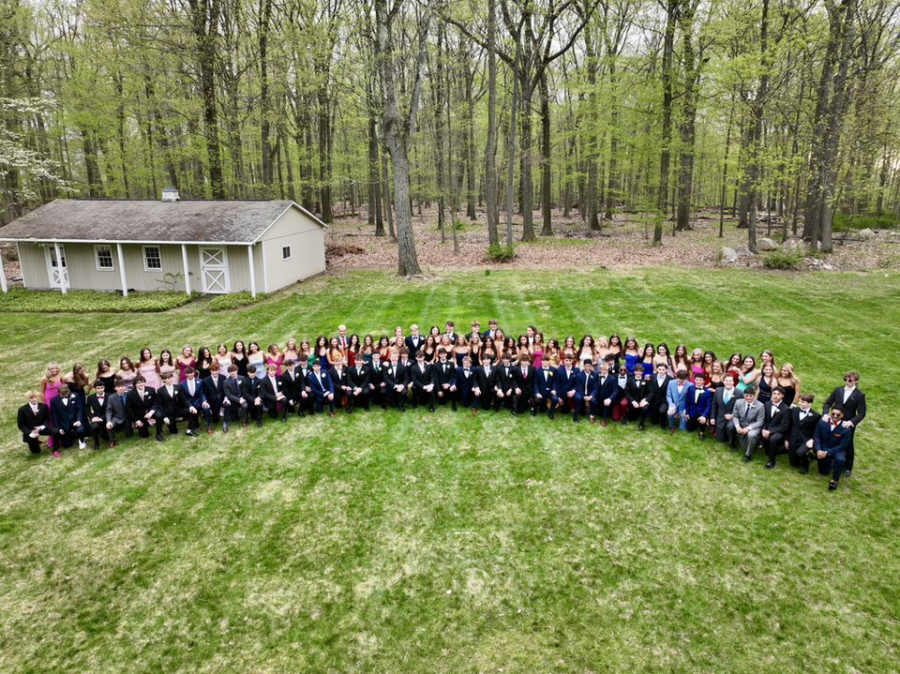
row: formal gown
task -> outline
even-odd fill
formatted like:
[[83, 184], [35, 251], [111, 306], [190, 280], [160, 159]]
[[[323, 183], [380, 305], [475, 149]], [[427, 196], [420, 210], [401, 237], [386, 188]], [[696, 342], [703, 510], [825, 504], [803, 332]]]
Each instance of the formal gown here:
[[196, 360], [197, 359], [193, 358], [186, 363], [180, 360], [176, 361], [179, 369], [179, 381], [182, 382], [186, 381], [186, 370], [188, 367], [195, 368], [196, 366]]
[[765, 378], [761, 377], [758, 380], [758, 400], [763, 404], [771, 400], [772, 389], [771, 385], [766, 382]]
[[543, 353], [543, 349], [539, 347], [532, 350], [532, 364], [535, 369], [542, 369]]
[[134, 386], [134, 379], [138, 374], [133, 370], [128, 371], [124, 371], [120, 370], [117, 374], [117, 377], [122, 380], [125, 387], [125, 392], [131, 391]]
[[199, 361], [196, 368], [197, 376], [197, 380], [201, 381], [209, 376], [211, 372], [210, 368], [211, 362], [207, 363], [205, 368]]
[[159, 388], [162, 384], [159, 374], [157, 372], [157, 366], [152, 360], [141, 364], [138, 368], [139, 374], [144, 377], [147, 386], [152, 387], [154, 390]]
[[258, 353], [248, 355], [248, 368], [252, 365], [256, 366], [256, 372], [258, 378], [261, 373], [265, 374], [265, 359], [262, 353], [256, 352]]
[[112, 395], [116, 391], [114, 386], [116, 377], [114, 372], [111, 372], [107, 375], [98, 375], [97, 379], [103, 383], [106, 396]]
[[784, 395], [783, 402], [789, 407], [794, 403], [796, 396], [796, 387], [792, 385], [782, 386], [784, 389]]
[[228, 369], [232, 364], [232, 359], [230, 355], [223, 356], [216, 356], [216, 359], [219, 364], [219, 370], [220, 376], [228, 376]]
[[276, 358], [270, 355], [266, 355], [266, 365], [276, 365], [276, 375], [280, 376], [282, 373], [282, 367], [284, 360], [284, 356], [279, 354]]
[[[49, 381], [45, 389], [44, 396], [44, 402], [50, 410], [50, 422], [52, 426], [55, 422], [51, 404], [52, 400], [59, 396], [59, 389], [62, 382], [61, 380], [57, 381]], [[48, 447], [53, 448], [53, 440], [52, 436], [48, 438]]]
[[160, 380], [163, 374], [170, 373], [174, 374], [176, 369], [175, 365], [169, 364], [164, 364], [159, 366], [160, 376]]
[[633, 354], [625, 353], [625, 364], [627, 372], [630, 376], [634, 374], [634, 369], [637, 363], [641, 361], [641, 356]]
[[247, 373], [248, 361], [246, 355], [240, 354], [242, 355], [232, 355], [232, 362], [238, 369], [238, 375], [242, 377], [246, 377]]

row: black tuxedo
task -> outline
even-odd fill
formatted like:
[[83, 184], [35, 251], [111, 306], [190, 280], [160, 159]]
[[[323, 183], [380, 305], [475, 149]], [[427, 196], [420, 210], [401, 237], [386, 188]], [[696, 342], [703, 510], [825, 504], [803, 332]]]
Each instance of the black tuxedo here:
[[667, 397], [667, 392], [669, 383], [673, 378], [667, 375], [661, 386], [658, 382], [657, 373], [653, 373], [648, 383], [649, 415], [651, 422], [659, 425], [664, 428], [667, 426], [667, 412], [668, 408]]
[[[225, 410], [223, 417], [223, 427], [227, 427], [228, 422], [236, 418], [240, 420], [242, 424], [246, 425], [250, 402], [247, 379], [238, 375], [236, 379], [233, 379], [229, 376], [223, 385], [223, 410]], [[245, 400], [241, 404], [241, 398]]]
[[[149, 437], [149, 428], [152, 419], [155, 426], [156, 398], [156, 392], [150, 387], [145, 387], [142, 400], [137, 388], [133, 389], [126, 394], [126, 410], [131, 423], [137, 425], [138, 421], [142, 424], [138, 429], [138, 433], [140, 437], [145, 438]], [[155, 413], [150, 417], [146, 416], [149, 411]], [[157, 428], [157, 436], [161, 435], [161, 429]]]
[[411, 385], [414, 407], [421, 403], [428, 403], [431, 410], [434, 410], [435, 400], [435, 392], [433, 387], [430, 391], [425, 389], [426, 386], [434, 384], [434, 376], [431, 364], [423, 363], [421, 366], [418, 362], [411, 367], [410, 373]]
[[392, 405], [397, 407], [401, 410], [405, 410], [405, 401], [407, 396], [409, 383], [409, 366], [397, 361], [396, 365], [390, 361], [383, 369], [382, 375], [385, 386], [385, 397]]
[[[370, 401], [372, 378], [372, 368], [364, 362], [361, 368], [358, 364], [349, 369], [348, 376], [348, 380], [351, 390], [348, 394], [350, 406], [361, 406], [368, 410], [370, 407]], [[359, 393], [355, 390], [360, 388]]]
[[334, 366], [327, 371], [334, 388], [335, 402], [338, 407], [344, 404], [349, 405], [349, 375], [347, 367], [342, 367], [340, 374]]
[[156, 400], [155, 404], [157, 423], [157, 436], [161, 436], [162, 430], [163, 420], [168, 417], [168, 429], [171, 434], [177, 433], [177, 418], [184, 413], [185, 403], [184, 396], [178, 385], [174, 385], [171, 396], [165, 386], [161, 386], [156, 392]]
[[[267, 375], [259, 380], [257, 396], [261, 399], [263, 409], [269, 413], [270, 417], [274, 419], [278, 417], [278, 394], [285, 395], [283, 389], [280, 376], [275, 375], [272, 379]], [[282, 405], [282, 419], [286, 419], [287, 405]], [[258, 419], [258, 422], [262, 420]]]
[[[497, 368], [491, 364], [489, 373], [485, 371], [485, 366], [483, 365], [474, 369], [475, 375], [475, 382], [473, 386], [472, 397], [473, 408], [480, 407], [486, 409], [490, 407], [494, 398], [494, 381], [496, 376]], [[475, 392], [474, 388], [478, 388], [478, 393]]]
[[516, 383], [514, 371], [515, 367], [512, 364], [506, 365], [502, 363], [494, 370], [495, 411], [502, 405], [508, 408], [512, 408], [513, 402], [513, 396]]
[[515, 387], [522, 391], [518, 394], [514, 394], [514, 409], [519, 413], [523, 412], [527, 408], [534, 409], [535, 370], [533, 366], [527, 364], [524, 374], [521, 364], [513, 368], [513, 378], [515, 383]]
[[854, 441], [855, 431], [860, 422], [864, 420], [867, 411], [865, 394], [855, 387], [846, 402], [844, 402], [844, 387], [836, 387], [826, 400], [823, 406], [823, 415], [827, 415], [831, 407], [840, 407], [844, 413], [842, 421], [849, 421], [853, 423], [850, 436], [849, 445], [846, 451], [846, 462], [845, 467], [847, 471], [852, 471], [855, 456]]
[[36, 414], [31, 408], [30, 402], [18, 408], [17, 419], [17, 425], [22, 434], [22, 439], [29, 447], [30, 452], [34, 454], [40, 453], [41, 449], [39, 438], [32, 438], [31, 433], [38, 427], [43, 427], [38, 431], [38, 435], [50, 436], [56, 434], [56, 428], [50, 424], [50, 419], [49, 408], [46, 404], [38, 402]]
[[386, 409], [387, 397], [387, 387], [385, 377], [385, 371], [390, 360], [383, 362], [379, 362], [377, 366], [373, 362], [369, 367], [370, 381], [369, 383], [370, 397], [372, 403], [381, 405], [382, 409]]
[[789, 456], [791, 465], [808, 470], [809, 466], [809, 459], [808, 454], [813, 449], [807, 446], [808, 441], [813, 440], [816, 428], [821, 416], [810, 407], [805, 416], [801, 419], [803, 411], [799, 407], [790, 409], [791, 422], [790, 427]]
[[305, 381], [299, 369], [296, 368], [292, 371], [286, 368], [281, 377], [282, 392], [285, 396], [284, 406], [286, 410], [292, 411], [296, 409], [303, 415], [302, 403], [302, 393], [305, 389]]
[[477, 405], [476, 397], [473, 395], [472, 390], [477, 381], [477, 376], [474, 368], [469, 367], [468, 371], [461, 366], [456, 369], [455, 377], [456, 395], [458, 401], [465, 407], [471, 407], [474, 409]]
[[762, 432], [760, 436], [766, 448], [770, 463], [774, 462], [778, 453], [785, 453], [784, 440], [789, 437], [791, 418], [790, 409], [783, 401], [776, 406], [771, 400], [764, 404], [764, 421], [762, 430], [770, 433], [768, 440], [764, 439]]
[[[625, 390], [625, 396], [628, 402], [628, 409], [627, 418], [631, 420], [638, 420], [640, 428], [644, 428], [648, 412], [650, 408], [649, 401], [650, 394], [648, 384], [642, 377], [638, 377], [629, 374]], [[647, 405], [641, 406], [646, 401]], [[638, 407], [633, 406], [636, 402]]]
[[[105, 427], [107, 416], [107, 411], [109, 400], [109, 395], [105, 391], [102, 402], [97, 393], [90, 394], [87, 398], [86, 404], [87, 408], [86, 415], [87, 422], [94, 442], [94, 448], [99, 449], [101, 436], [108, 438], [108, 434]], [[94, 418], [99, 418], [101, 421], [93, 421]]]
[[[598, 408], [602, 419], [608, 420], [615, 405], [621, 393], [616, 376], [609, 374], [605, 375], [605, 381], [602, 373], [597, 373], [598, 382], [596, 395]], [[610, 404], [606, 406], [605, 402], [609, 398]]]
[[448, 360], [442, 362], [438, 361], [432, 365], [436, 399], [440, 404], [444, 404], [448, 400], [450, 400], [454, 409], [456, 408], [456, 400], [455, 391], [450, 390], [456, 386], [456, 366]]
[[213, 381], [213, 377], [209, 376], [202, 380], [201, 385], [201, 389], [209, 406], [210, 415], [213, 422], [217, 422], [220, 417], [223, 403], [225, 399], [224, 390], [224, 385], [227, 377], [220, 375], [217, 376], [217, 381]]
[[414, 360], [417, 351], [423, 347], [426, 339], [421, 335], [414, 339], [412, 335], [405, 337], [404, 342], [412, 359]]

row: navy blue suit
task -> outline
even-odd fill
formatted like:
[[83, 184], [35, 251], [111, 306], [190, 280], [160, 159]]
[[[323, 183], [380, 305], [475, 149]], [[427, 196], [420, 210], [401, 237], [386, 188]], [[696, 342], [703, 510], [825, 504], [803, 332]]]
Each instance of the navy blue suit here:
[[[577, 417], [579, 413], [589, 413], [591, 417], [596, 416], [597, 410], [597, 395], [599, 380], [596, 372], [592, 371], [589, 373], [584, 370], [580, 370], [574, 380], [572, 386], [575, 392], [574, 396], [575, 402], [575, 409], [573, 413], [573, 419], [577, 421]], [[590, 397], [590, 401], [585, 399]]]
[[[63, 448], [71, 447], [73, 442], [76, 438], [83, 439], [87, 433], [86, 425], [83, 420], [83, 406], [78, 396], [71, 394], [66, 398], [59, 396], [52, 400], [50, 406], [51, 415], [54, 421], [56, 442], [60, 443]], [[80, 422], [80, 426], [75, 426], [75, 422]], [[59, 447], [55, 445], [55, 449]]]
[[[207, 402], [203, 387], [201, 380], [194, 378], [194, 395], [190, 394], [188, 381], [181, 382], [179, 386], [183, 395], [182, 402], [184, 406], [182, 409], [182, 415], [187, 417], [189, 430], [196, 430], [199, 424], [199, 415], [202, 414], [206, 422], [208, 430], [211, 426], [211, 412], [209, 408], [202, 405]], [[195, 409], [196, 413], [190, 413], [191, 406]], [[224, 382], [220, 376], [220, 378], [224, 387]]]
[[328, 373], [320, 369], [318, 377], [314, 371], [310, 371], [308, 382], [314, 401], [314, 411], [319, 413], [323, 412], [323, 405], [326, 399], [329, 405], [330, 412], [334, 413], [334, 399], [326, 398], [330, 394], [333, 396], [335, 392], [333, 383]]
[[838, 482], [843, 471], [847, 460], [847, 452], [852, 438], [853, 428], [846, 428], [839, 424], [832, 428], [829, 417], [824, 416], [817, 424], [813, 440], [814, 440], [814, 452], [824, 451], [828, 455], [823, 459], [818, 459], [819, 473], [824, 475], [832, 470], [832, 480]]
[[570, 411], [575, 411], [574, 406], [575, 401], [573, 396], [567, 394], [574, 391], [579, 369], [574, 366], [569, 374], [564, 366], [559, 366], [556, 371], [557, 384], [556, 393], [558, 398], [562, 403], [564, 408], [568, 407]]
[[472, 390], [476, 380], [476, 374], [474, 369], [470, 367], [468, 371], [468, 376], [466, 376], [466, 372], [464, 367], [458, 367], [456, 370], [455, 382], [457, 399], [465, 407], [469, 407], [476, 408], [478, 402], [477, 397], [473, 395]]
[[547, 409], [549, 402], [549, 412], [552, 415], [558, 403], [559, 397], [559, 392], [557, 388], [559, 384], [559, 379], [557, 369], [552, 367], [545, 368], [537, 368], [535, 372], [534, 381], [534, 393], [536, 401], [536, 408], [542, 411]]
[[[694, 390], [688, 395], [686, 409], [688, 415], [687, 428], [688, 431], [694, 431], [699, 425], [704, 433], [709, 421], [711, 412], [713, 395], [711, 390], [704, 388], [697, 388], [695, 386]], [[700, 416], [705, 419], [704, 424], [699, 422]]]
[[[602, 375], [598, 374], [597, 378], [598, 382], [597, 395], [597, 406], [603, 420], [608, 420], [617, 401], [620, 395], [620, 388], [616, 376], [607, 373], [605, 380], [601, 384]], [[610, 404], [606, 405], [604, 401], [610, 399]]]

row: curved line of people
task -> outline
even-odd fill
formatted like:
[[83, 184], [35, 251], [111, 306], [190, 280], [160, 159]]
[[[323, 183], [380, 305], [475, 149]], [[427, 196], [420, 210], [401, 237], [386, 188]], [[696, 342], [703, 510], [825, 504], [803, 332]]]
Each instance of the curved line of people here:
[[702, 441], [708, 434], [740, 451], [748, 463], [759, 446], [768, 456], [766, 468], [774, 468], [778, 454], [787, 454], [791, 465], [808, 474], [810, 461], [817, 461], [820, 474], [832, 473], [829, 489], [835, 491], [841, 476], [853, 474], [855, 429], [866, 416], [866, 401], [856, 372], [845, 373], [843, 386], [833, 389], [819, 413], [812, 409], [814, 395], [801, 392], [801, 382], [788, 362], [778, 368], [771, 350], [762, 351], [759, 368], [753, 356], [736, 353], [723, 363], [711, 352], [679, 345], [672, 354], [666, 344], [639, 346], [634, 337], [584, 338], [544, 341], [543, 334], [531, 325], [518, 339], [508, 338], [494, 319], [483, 333], [475, 320], [468, 335], [457, 335], [453, 321], [446, 321], [444, 333], [434, 325], [424, 337], [414, 324], [408, 337], [399, 326], [392, 338], [350, 335], [342, 324], [334, 337], [319, 336], [314, 342], [289, 340], [283, 351], [273, 343], [264, 354], [256, 342], [219, 345], [214, 356], [208, 348], [185, 347], [177, 359], [165, 348], [156, 359], [148, 348], [142, 349], [137, 365], [123, 356], [116, 371], [102, 359], [92, 381], [78, 362], [66, 376], [51, 362], [41, 382], [41, 392], [30, 390], [18, 414], [18, 426], [32, 454], [41, 453], [40, 436], [46, 436], [54, 456], [75, 444], [85, 449], [89, 436], [98, 450], [102, 439], [114, 448], [122, 435], [164, 440], [163, 428], [176, 435], [180, 421], [187, 421], [186, 435], [197, 436], [202, 421], [208, 434], [219, 421], [226, 434], [233, 423], [261, 425], [266, 416], [286, 422], [289, 415], [305, 416], [343, 408], [348, 413], [378, 405], [404, 411], [408, 405], [434, 410], [439, 404], [479, 411], [508, 409], [512, 414], [570, 415], [573, 421], [633, 423], [645, 431], [647, 422], [669, 431], [696, 432]]

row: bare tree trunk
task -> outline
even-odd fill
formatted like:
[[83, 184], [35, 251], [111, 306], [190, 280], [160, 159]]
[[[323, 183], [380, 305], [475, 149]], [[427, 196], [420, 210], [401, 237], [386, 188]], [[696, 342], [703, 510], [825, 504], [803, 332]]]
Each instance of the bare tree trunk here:
[[[519, 99], [518, 92], [519, 76], [513, 75], [512, 103], [507, 148], [507, 184], [506, 207], [506, 244], [508, 249], [512, 249], [512, 224], [514, 207], [515, 187], [514, 173], [515, 163], [516, 129], [516, 118]], [[518, 63], [520, 58], [520, 46], [517, 42], [515, 63]]]
[[549, 93], [547, 79], [547, 69], [543, 68], [540, 80], [541, 112], [541, 187], [542, 215], [543, 219], [541, 236], [552, 236], [552, 206], [551, 157], [551, 121], [550, 116]]
[[496, 13], [495, 0], [488, 0], [488, 47], [487, 51], [488, 65], [488, 123], [487, 140], [485, 150], [485, 172], [484, 176], [489, 246], [499, 245], [498, 221], [499, 217], [497, 193], [496, 154], [497, 145], [496, 92], [497, 69], [495, 45], [496, 33]]
[[217, 58], [216, 39], [220, 14], [220, 0], [188, 0], [191, 11], [191, 22], [193, 34], [197, 42], [197, 63], [199, 71], [207, 152], [208, 170], [212, 199], [225, 199], [222, 173], [218, 128], [218, 110], [216, 100], [215, 73]]

